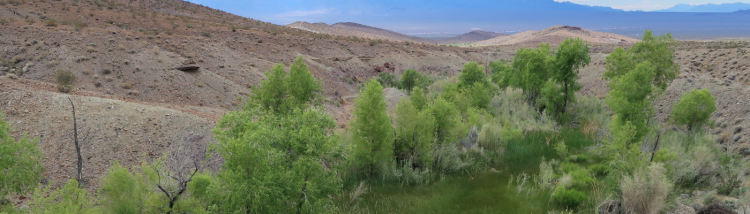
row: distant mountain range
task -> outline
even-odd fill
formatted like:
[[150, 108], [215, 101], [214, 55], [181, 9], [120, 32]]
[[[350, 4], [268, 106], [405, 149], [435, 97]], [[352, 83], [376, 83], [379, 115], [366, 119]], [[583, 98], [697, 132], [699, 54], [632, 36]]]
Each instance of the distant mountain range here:
[[750, 4], [737, 2], [739, 3], [708, 4], [698, 5], [683, 4], [679, 4], [673, 7], [667, 9], [655, 11], [652, 12], [712, 12], [729, 13], [738, 11], [742, 10], [746, 10], [750, 9]]
[[471, 43], [490, 39], [498, 37], [501, 37], [508, 36], [508, 34], [499, 33], [476, 30], [477, 31], [472, 31], [458, 36], [447, 39], [439, 40], [436, 42], [444, 44], [467, 43]]

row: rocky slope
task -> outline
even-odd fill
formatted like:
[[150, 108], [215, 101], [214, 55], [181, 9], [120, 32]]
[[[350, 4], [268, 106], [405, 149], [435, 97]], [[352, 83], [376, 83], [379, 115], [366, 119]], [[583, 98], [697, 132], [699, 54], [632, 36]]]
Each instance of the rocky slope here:
[[378, 40], [426, 43], [435, 43], [435, 41], [431, 40], [407, 35], [379, 28], [364, 25], [350, 22], [338, 23], [331, 25], [324, 23], [295, 22], [287, 25], [287, 27], [308, 31], [320, 34], [325, 34], [334, 36], [353, 37]]

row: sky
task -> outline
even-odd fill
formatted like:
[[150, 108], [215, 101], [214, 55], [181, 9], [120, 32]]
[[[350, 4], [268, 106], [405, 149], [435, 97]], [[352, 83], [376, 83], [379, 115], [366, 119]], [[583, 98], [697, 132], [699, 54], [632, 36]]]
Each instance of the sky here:
[[[750, 3], [750, 1], [734, 0], [647, 0], [643, 1], [621, 0], [564, 0], [571, 2], [579, 4], [594, 6], [605, 6], [628, 11], [637, 10], [649, 11], [656, 10], [666, 9], [678, 4], [689, 4], [693, 5], [700, 4], [707, 4], [736, 3], [734, 2]], [[562, 0], [556, 0], [554, 1], [562, 2]]]
[[[629, 20], [633, 17], [614, 17], [607, 15], [583, 16], [575, 11], [581, 10], [581, 6], [575, 4], [594, 6], [604, 6], [629, 11], [637, 10], [648, 11], [664, 9], [680, 4], [715, 4], [741, 2], [750, 4], [750, 0], [589, 0], [186, 0], [188, 1], [242, 16], [275, 24], [284, 25], [298, 21], [319, 22], [330, 24], [341, 22], [353, 22], [403, 33], [463, 33], [478, 29], [497, 32], [532, 30], [540, 30], [553, 25], [573, 25], [591, 29], [622, 27], [631, 28], [643, 27], [652, 21], [644, 20], [638, 23], [612, 24], [612, 21]], [[606, 8], [600, 10], [612, 10]], [[660, 20], [654, 16], [654, 20]], [[603, 19], [615, 19], [611, 21]]]

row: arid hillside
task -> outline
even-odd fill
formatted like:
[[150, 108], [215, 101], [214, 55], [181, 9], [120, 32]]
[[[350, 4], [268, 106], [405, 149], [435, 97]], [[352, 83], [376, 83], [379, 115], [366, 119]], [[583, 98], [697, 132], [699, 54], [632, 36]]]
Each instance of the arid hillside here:
[[492, 32], [482, 31], [476, 30], [478, 31], [474, 31], [457, 36], [449, 39], [437, 41], [440, 43], [443, 44], [468, 43], [472, 43], [491, 39], [498, 37], [503, 37], [508, 36], [508, 34], [498, 33]]
[[[84, 177], [91, 182], [85, 186], [90, 190], [115, 160], [127, 167], [137, 166], [145, 154], [146, 160], [158, 157], [164, 152], [194, 150], [193, 158], [203, 159], [202, 151], [213, 139], [211, 131], [223, 113], [237, 109], [246, 101], [252, 86], [257, 85], [264, 77], [263, 73], [279, 62], [287, 66], [301, 55], [313, 73], [323, 81], [326, 100], [326, 109], [342, 127], [347, 124], [352, 103], [341, 98], [357, 95], [359, 83], [379, 74], [376, 68], [387, 63], [392, 69], [383, 72], [399, 73], [412, 68], [428, 73], [457, 74], [465, 62], [486, 59], [479, 49], [390, 42], [371, 44], [364, 38], [328, 38], [322, 35], [245, 18], [179, 0], [139, 1], [122, 0], [102, 1], [4, 1], [0, 2], [0, 84], [0, 110], [6, 115], [5, 120], [14, 127], [13, 135], [17, 137], [27, 134], [38, 139], [45, 158], [45, 181], [58, 186], [75, 174], [74, 159], [72, 110], [68, 98], [77, 106], [79, 132], [88, 137], [84, 142]], [[62, 93], [57, 89], [55, 74], [59, 71], [69, 71], [77, 77], [70, 93]], [[205, 167], [218, 167], [220, 162], [211, 162]]]
[[431, 40], [407, 35], [379, 28], [364, 25], [350, 22], [338, 23], [331, 25], [324, 23], [295, 22], [291, 24], [285, 25], [288, 27], [313, 32], [313, 33], [330, 35], [332, 37], [352, 37], [376, 40], [381, 40], [405, 42], [432, 43], [436, 41]]
[[527, 31], [504, 37], [499, 37], [477, 42], [474, 44], [487, 45], [514, 45], [519, 44], [523, 45], [534, 44], [538, 44], [542, 42], [548, 42], [552, 44], [560, 44], [565, 38], [572, 37], [578, 37], [591, 44], [607, 44], [626, 45], [634, 43], [639, 40], [615, 34], [586, 30], [579, 27], [557, 25], [540, 31]]

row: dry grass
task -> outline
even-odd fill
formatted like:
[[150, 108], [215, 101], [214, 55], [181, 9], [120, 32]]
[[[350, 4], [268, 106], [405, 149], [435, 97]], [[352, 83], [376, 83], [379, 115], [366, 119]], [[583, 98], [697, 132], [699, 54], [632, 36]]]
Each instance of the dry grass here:
[[123, 89], [131, 89], [132, 87], [132, 85], [130, 83], [126, 82], [124, 83], [122, 83], [121, 86]]
[[626, 213], [631, 214], [658, 214], [661, 209], [665, 208], [665, 204], [671, 185], [666, 175], [665, 176], [666, 170], [661, 163], [657, 163], [648, 167], [646, 170], [637, 170], [632, 177], [626, 177], [621, 181], [621, 185], [623, 202], [623, 207]]

